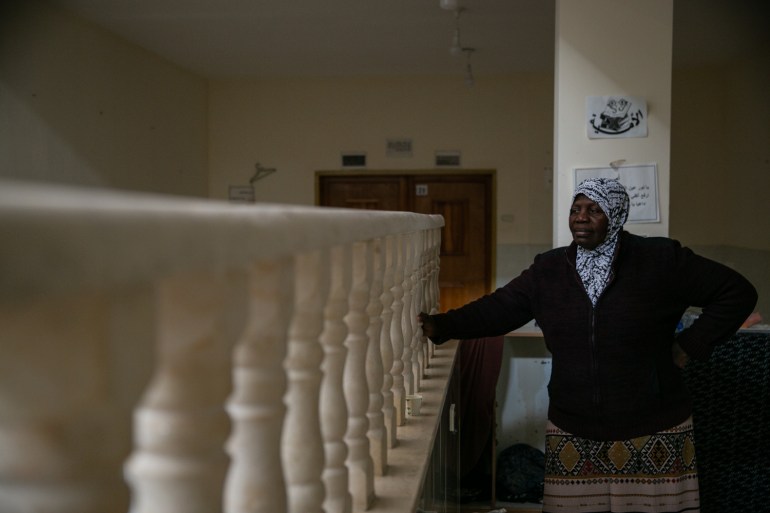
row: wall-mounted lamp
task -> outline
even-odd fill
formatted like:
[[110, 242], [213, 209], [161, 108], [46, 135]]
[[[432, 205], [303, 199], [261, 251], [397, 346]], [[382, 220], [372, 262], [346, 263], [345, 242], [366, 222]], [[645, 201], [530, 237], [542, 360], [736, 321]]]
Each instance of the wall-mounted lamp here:
[[449, 10], [457, 10], [459, 7], [459, 0], [440, 0], [440, 6], [442, 9]]
[[255, 165], [256, 170], [254, 175], [250, 178], [249, 183], [253, 185], [256, 181], [261, 179], [275, 172], [276, 172], [276, 168], [265, 168], [257, 162]]

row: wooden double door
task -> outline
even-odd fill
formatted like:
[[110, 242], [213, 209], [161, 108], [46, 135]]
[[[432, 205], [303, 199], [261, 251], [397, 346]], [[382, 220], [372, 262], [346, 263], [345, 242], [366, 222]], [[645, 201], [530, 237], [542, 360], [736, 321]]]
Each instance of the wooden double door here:
[[443, 215], [445, 222], [442, 234], [440, 260], [440, 307], [442, 312], [460, 306], [490, 291], [492, 274], [492, 173], [484, 173], [449, 175], [443, 174], [361, 175], [317, 173], [317, 190], [318, 204], [324, 206], [378, 210], [401, 211]]

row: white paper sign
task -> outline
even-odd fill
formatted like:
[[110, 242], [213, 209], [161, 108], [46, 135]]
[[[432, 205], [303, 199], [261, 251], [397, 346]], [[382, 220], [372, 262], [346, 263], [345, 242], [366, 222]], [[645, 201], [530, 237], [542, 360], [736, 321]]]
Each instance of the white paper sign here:
[[611, 167], [577, 168], [573, 171], [575, 175], [575, 187], [587, 178], [598, 177], [618, 179], [628, 192], [630, 204], [628, 223], [651, 223], [660, 222], [658, 203], [657, 172], [656, 164], [644, 164]]
[[230, 185], [228, 188], [228, 197], [230, 201], [237, 202], [255, 202], [255, 195], [253, 186], [244, 186]]
[[647, 137], [647, 108], [646, 101], [642, 98], [631, 96], [616, 95], [614, 96], [590, 96], [586, 98], [586, 125], [588, 139]]

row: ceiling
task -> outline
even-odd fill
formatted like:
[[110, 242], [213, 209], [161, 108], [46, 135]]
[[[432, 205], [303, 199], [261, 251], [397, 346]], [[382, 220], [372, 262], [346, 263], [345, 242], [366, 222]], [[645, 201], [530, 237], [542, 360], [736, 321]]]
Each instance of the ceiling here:
[[[53, 0], [71, 11], [181, 66], [206, 77], [380, 75], [465, 74], [467, 56], [453, 57], [449, 52], [456, 21], [454, 12], [442, 9], [436, 0]], [[510, 73], [525, 70], [553, 70], [555, 0], [464, 0], [459, 4], [467, 8], [459, 17], [462, 46], [475, 48], [471, 59], [474, 75]], [[767, 14], [757, 15], [757, 8], [766, 11], [765, 0], [675, 0], [675, 65], [727, 58], [753, 44], [752, 40], [767, 32]]]

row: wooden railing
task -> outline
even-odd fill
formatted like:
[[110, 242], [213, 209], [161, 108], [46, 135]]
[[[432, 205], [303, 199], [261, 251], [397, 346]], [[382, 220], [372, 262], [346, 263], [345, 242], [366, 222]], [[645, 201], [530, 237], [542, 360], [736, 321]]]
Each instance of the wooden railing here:
[[[0, 510], [4, 513], [190, 513], [414, 511], [454, 352], [452, 344], [435, 349], [421, 337], [415, 314], [437, 309], [441, 216], [274, 205], [251, 205], [0, 181]], [[405, 397], [424, 391], [423, 417], [406, 418]]]

